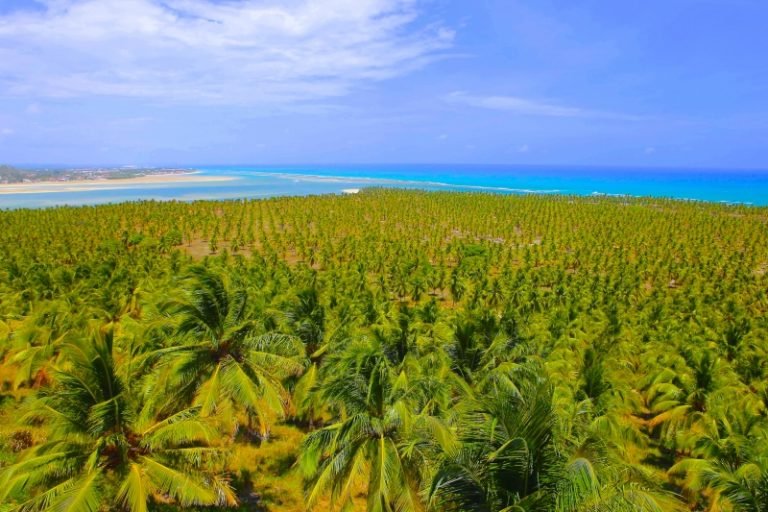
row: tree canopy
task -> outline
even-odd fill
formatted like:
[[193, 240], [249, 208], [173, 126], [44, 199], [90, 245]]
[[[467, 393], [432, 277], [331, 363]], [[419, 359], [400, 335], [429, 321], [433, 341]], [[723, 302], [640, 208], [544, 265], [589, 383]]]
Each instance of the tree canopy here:
[[768, 511], [768, 208], [644, 198], [504, 195], [371, 189], [355, 195], [294, 197], [242, 201], [144, 202], [0, 212], [0, 510], [174, 510], [178, 509], [434, 511]]

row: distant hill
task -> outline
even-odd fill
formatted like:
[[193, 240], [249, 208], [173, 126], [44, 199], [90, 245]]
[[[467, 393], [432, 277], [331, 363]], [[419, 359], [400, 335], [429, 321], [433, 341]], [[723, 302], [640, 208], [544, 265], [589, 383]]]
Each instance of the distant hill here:
[[0, 183], [19, 183], [23, 181], [26, 177], [27, 173], [14, 167], [6, 165], [0, 165]]

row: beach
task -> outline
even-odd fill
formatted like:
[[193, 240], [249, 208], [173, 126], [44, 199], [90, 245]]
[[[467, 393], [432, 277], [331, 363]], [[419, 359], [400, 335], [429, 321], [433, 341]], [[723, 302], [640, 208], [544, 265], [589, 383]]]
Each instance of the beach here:
[[7, 184], [0, 184], [0, 195], [15, 194], [33, 194], [67, 192], [83, 192], [129, 188], [139, 185], [171, 185], [195, 183], [225, 182], [237, 179], [231, 176], [219, 176], [203, 175], [196, 173], [174, 173], [172, 174], [157, 174], [130, 178], [81, 180], [59, 181], [45, 181]]

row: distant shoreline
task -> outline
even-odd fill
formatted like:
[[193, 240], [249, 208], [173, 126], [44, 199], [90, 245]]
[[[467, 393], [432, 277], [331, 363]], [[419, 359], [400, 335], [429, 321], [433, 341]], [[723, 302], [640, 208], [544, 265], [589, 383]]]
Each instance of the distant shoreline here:
[[45, 181], [7, 184], [0, 184], [0, 195], [49, 193], [64, 192], [80, 192], [129, 188], [134, 185], [151, 184], [173, 184], [233, 181], [236, 177], [222, 176], [209, 176], [201, 175], [197, 172], [183, 173], [156, 174], [127, 178], [121, 178], [111, 179], [107, 178], [61, 181]]
[[69, 169], [64, 175], [45, 176], [20, 182], [0, 184], [0, 209], [33, 208], [66, 205], [72, 206], [137, 200], [222, 200], [327, 194], [353, 194], [372, 187], [530, 195], [551, 195], [630, 198], [641, 197], [768, 207], [768, 173], [759, 175], [734, 175], [724, 171], [720, 174], [704, 175], [691, 174], [682, 178], [679, 174], [644, 176], [620, 168], [611, 176], [600, 170], [591, 175], [587, 168], [571, 174], [557, 167], [544, 171], [526, 172], [514, 166], [500, 167], [485, 171], [469, 166], [447, 166], [427, 169], [374, 166], [343, 169], [336, 166], [295, 167], [233, 166], [192, 168], [140, 168], [126, 171], [122, 168]]

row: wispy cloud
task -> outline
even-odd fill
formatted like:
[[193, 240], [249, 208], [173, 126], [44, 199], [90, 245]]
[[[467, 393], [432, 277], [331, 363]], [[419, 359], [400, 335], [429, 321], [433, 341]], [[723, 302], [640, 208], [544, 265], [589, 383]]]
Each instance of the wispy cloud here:
[[554, 103], [513, 96], [489, 95], [475, 95], [460, 91], [454, 91], [443, 98], [449, 102], [480, 108], [509, 112], [520, 115], [565, 118], [596, 118], [620, 120], [630, 120], [634, 121], [646, 119], [645, 117], [587, 109], [579, 107], [559, 105]]
[[211, 104], [292, 104], [309, 100], [315, 101], [344, 95], [358, 85], [399, 75], [424, 65], [452, 45], [453, 32], [444, 26], [421, 24], [416, 0], [284, 0], [216, 2], [212, 0], [40, 0], [42, 10], [17, 11], [0, 17], [0, 94], [36, 97], [75, 97], [97, 95], [154, 98], [168, 101]]

